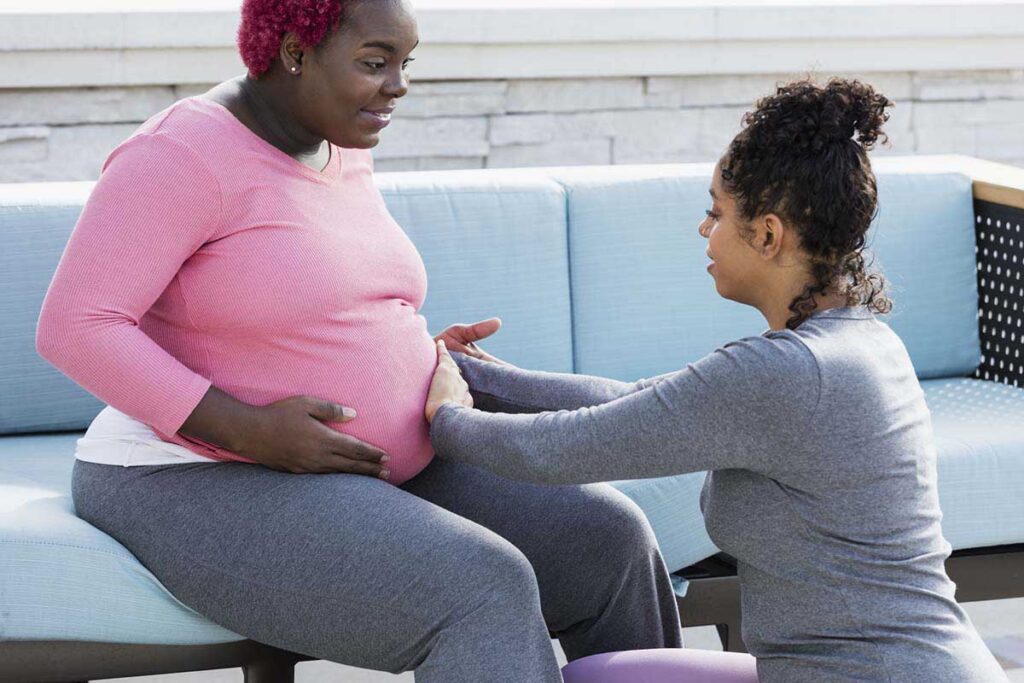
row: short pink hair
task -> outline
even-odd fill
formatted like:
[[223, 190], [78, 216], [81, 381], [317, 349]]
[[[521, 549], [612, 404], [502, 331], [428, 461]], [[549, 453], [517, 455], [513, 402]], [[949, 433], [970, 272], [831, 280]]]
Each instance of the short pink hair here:
[[347, 0], [243, 0], [240, 24], [237, 39], [240, 55], [251, 76], [255, 78], [269, 70], [280, 49], [282, 37], [289, 31], [294, 32], [305, 46], [314, 47], [320, 44], [331, 30], [336, 28], [342, 17], [343, 6]]

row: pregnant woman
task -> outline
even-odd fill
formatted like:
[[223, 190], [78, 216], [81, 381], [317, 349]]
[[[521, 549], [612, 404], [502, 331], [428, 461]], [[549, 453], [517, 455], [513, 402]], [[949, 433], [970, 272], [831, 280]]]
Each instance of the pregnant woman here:
[[[718, 546], [736, 558], [742, 595], [743, 639], [756, 660], [756, 674], [763, 683], [848, 682], [992, 683], [1006, 678], [958, 604], [943, 565], [951, 550], [941, 533], [931, 421], [912, 364], [900, 339], [874, 315], [891, 309], [880, 276], [866, 271], [862, 249], [877, 203], [876, 182], [866, 154], [880, 136], [889, 101], [861, 82], [834, 79], [823, 87], [806, 81], [789, 84], [760, 102], [715, 168], [710, 187], [712, 206], [698, 231], [708, 242], [709, 271], [719, 295], [758, 308], [771, 328], [762, 335], [730, 343], [675, 373], [631, 384], [590, 377], [537, 373], [458, 355], [462, 371], [476, 396], [536, 414], [487, 414], [474, 409], [454, 363], [442, 356], [426, 408], [434, 446], [441, 456], [535, 483], [563, 484], [670, 475], [710, 469], [701, 499], [707, 530]], [[728, 654], [716, 665], [682, 651], [601, 655], [568, 665], [566, 683], [753, 681], [755, 672]]]
[[[108, 405], [80, 442], [73, 474], [73, 498], [78, 514], [122, 543], [184, 604], [240, 635], [306, 655], [389, 672], [413, 671], [422, 683], [560, 682], [549, 631], [558, 637], [569, 659], [618, 649], [680, 647], [679, 623], [670, 581], [648, 525], [638, 507], [607, 485], [554, 488], [514, 482], [471, 466], [434, 459], [423, 409], [438, 358], [419, 309], [426, 293], [426, 273], [417, 251], [389, 214], [373, 182], [370, 152], [408, 87], [407, 66], [418, 40], [415, 18], [400, 0], [246, 0], [238, 41], [248, 74], [176, 103], [153, 117], [111, 154], [66, 248], [43, 305], [36, 338], [40, 354]], [[492, 324], [478, 331], [452, 327], [442, 336], [470, 343]]]

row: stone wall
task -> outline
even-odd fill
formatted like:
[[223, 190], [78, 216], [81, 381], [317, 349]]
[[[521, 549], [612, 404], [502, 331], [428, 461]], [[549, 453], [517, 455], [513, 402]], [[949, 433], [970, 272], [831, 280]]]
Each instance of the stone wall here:
[[[757, 97], [770, 93], [775, 84], [799, 76], [794, 74], [759, 75], [542, 79], [414, 82], [375, 152], [378, 170], [414, 170], [592, 164], [654, 163], [715, 160], [740, 127], [740, 118]], [[0, 89], [0, 182], [95, 179], [107, 154], [148, 117], [182, 97], [205, 91], [208, 86], [169, 86]], [[1024, 70], [858, 73], [897, 103], [888, 126], [892, 146], [878, 150], [879, 154], [911, 154], [960, 153], [1024, 167]]]

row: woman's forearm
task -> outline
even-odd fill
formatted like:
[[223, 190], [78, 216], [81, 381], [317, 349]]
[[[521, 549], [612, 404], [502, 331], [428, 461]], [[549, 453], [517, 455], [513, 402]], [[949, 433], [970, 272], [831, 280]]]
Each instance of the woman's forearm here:
[[504, 477], [536, 483], [563, 485], [671, 475], [708, 469], [717, 451], [703, 435], [714, 428], [708, 419], [702, 424], [691, 420], [693, 416], [706, 417], [691, 406], [675, 405], [670, 395], [656, 387], [593, 407], [528, 415], [492, 414], [451, 404], [443, 405], [435, 414], [431, 429], [431, 439], [438, 456], [484, 467]]
[[254, 437], [258, 438], [260, 424], [258, 408], [237, 399], [212, 385], [200, 402], [178, 430], [180, 434], [238, 453], [247, 452]]
[[571, 410], [606, 403], [644, 388], [646, 381], [631, 383], [586, 375], [525, 370], [509, 364], [497, 364], [472, 358], [463, 354], [452, 354], [469, 386], [479, 407], [489, 412], [530, 413], [554, 410]]
[[546, 484], [570, 484], [664, 476], [713, 469], [749, 469], [763, 472], [788, 465], [778, 454], [794, 452], [812, 421], [821, 382], [816, 358], [802, 342], [787, 337], [774, 340], [753, 338], [730, 344], [678, 372], [611, 401], [592, 406], [527, 415], [491, 414], [446, 403], [436, 412], [431, 427], [431, 439], [438, 456], [481, 466], [505, 477]]

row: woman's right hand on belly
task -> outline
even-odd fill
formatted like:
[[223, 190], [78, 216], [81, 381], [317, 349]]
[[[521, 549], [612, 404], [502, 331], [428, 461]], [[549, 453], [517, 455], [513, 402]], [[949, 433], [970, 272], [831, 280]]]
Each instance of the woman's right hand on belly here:
[[387, 479], [389, 472], [386, 466], [389, 456], [378, 448], [328, 427], [324, 422], [347, 422], [356, 418], [355, 410], [308, 396], [293, 396], [255, 409], [259, 418], [243, 446], [238, 452], [272, 469], [294, 473], [352, 473]]

